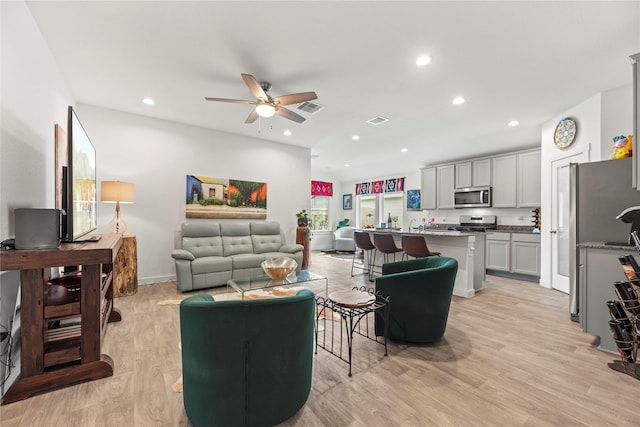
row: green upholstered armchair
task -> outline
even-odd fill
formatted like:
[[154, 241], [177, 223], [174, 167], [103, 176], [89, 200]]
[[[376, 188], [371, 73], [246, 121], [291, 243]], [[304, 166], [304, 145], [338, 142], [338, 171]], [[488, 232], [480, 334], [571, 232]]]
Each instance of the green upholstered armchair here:
[[193, 426], [271, 426], [282, 422], [294, 415], [305, 403], [310, 393], [312, 374], [315, 305], [315, 295], [308, 290], [302, 290], [293, 296], [267, 299], [216, 301], [208, 294], [195, 295], [182, 301], [180, 308], [180, 323], [182, 350], [183, 398], [186, 413]]
[[[375, 290], [384, 296], [390, 297], [390, 305], [388, 339], [419, 343], [428, 343], [437, 341], [443, 337], [445, 332], [458, 264], [456, 259], [445, 257], [429, 257], [384, 264], [382, 270], [382, 276], [376, 277]], [[376, 335], [383, 336], [383, 326], [381, 320], [376, 315]]]

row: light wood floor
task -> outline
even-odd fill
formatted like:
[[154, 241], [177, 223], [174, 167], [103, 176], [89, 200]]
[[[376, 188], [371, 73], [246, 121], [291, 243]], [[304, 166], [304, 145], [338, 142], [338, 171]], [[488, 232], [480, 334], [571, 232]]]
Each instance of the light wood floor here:
[[[353, 377], [348, 377], [346, 363], [320, 349], [315, 359], [312, 391], [305, 407], [283, 426], [636, 426], [640, 425], [640, 381], [608, 369], [607, 364], [617, 356], [592, 348], [593, 338], [580, 330], [579, 325], [569, 320], [567, 296], [531, 283], [488, 276], [484, 290], [472, 299], [454, 297], [445, 338], [435, 345], [412, 346], [390, 343], [388, 358], [383, 356], [383, 347], [362, 339], [355, 341]], [[123, 315], [122, 322], [110, 325], [103, 348], [115, 361], [115, 373], [113, 377], [69, 387], [0, 407], [0, 423], [3, 427], [24, 426], [189, 426], [183, 407], [181, 394], [172, 391], [171, 386], [180, 375], [179, 325], [178, 306], [160, 306], [157, 301], [186, 297], [176, 292], [174, 283], [140, 286], [136, 295], [115, 300]], [[369, 283], [361, 277], [350, 278], [350, 257], [313, 253], [310, 270], [326, 275], [333, 290]], [[227, 292], [223, 287], [211, 293]]]

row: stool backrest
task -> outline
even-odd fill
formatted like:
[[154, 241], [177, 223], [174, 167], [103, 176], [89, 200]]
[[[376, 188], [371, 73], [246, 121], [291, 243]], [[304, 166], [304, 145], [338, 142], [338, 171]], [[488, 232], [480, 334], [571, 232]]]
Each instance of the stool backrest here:
[[374, 233], [374, 244], [376, 249], [381, 252], [388, 253], [398, 252], [399, 248], [396, 245], [392, 235], [388, 233]]
[[370, 238], [369, 233], [361, 231], [354, 231], [354, 240], [357, 247], [363, 250], [371, 250], [376, 249]]

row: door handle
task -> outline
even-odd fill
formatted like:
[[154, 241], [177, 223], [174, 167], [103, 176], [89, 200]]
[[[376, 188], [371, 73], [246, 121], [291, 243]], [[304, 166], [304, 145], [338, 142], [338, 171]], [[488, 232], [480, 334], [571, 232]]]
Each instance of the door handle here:
[[550, 230], [551, 235], [552, 234], [556, 234], [558, 232], [555, 230]]

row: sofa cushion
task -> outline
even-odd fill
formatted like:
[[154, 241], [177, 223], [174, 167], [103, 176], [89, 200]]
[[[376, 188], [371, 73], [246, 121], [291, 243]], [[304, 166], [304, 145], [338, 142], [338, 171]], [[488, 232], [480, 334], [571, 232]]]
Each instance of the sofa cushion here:
[[255, 268], [259, 268], [262, 266], [260, 264], [265, 260], [265, 256], [261, 254], [248, 254], [239, 254], [230, 256], [229, 259], [233, 261], [233, 269], [235, 270], [242, 269]]
[[250, 228], [248, 223], [224, 223], [220, 225], [222, 237], [223, 251], [223, 256], [230, 256], [238, 254], [253, 254], [253, 247], [250, 234]]
[[222, 239], [220, 235], [220, 227], [218, 223], [184, 223], [182, 226], [182, 249], [189, 251], [196, 257], [219, 256], [223, 256]]
[[278, 251], [283, 244], [283, 240], [280, 233], [280, 225], [276, 222], [252, 222], [250, 225], [252, 244], [254, 253], [262, 253]]
[[220, 272], [227, 271], [232, 269], [233, 262], [230, 258], [214, 256], [209, 256], [207, 257], [203, 257], [197, 258], [192, 261], [191, 265], [192, 275], [200, 274]]

